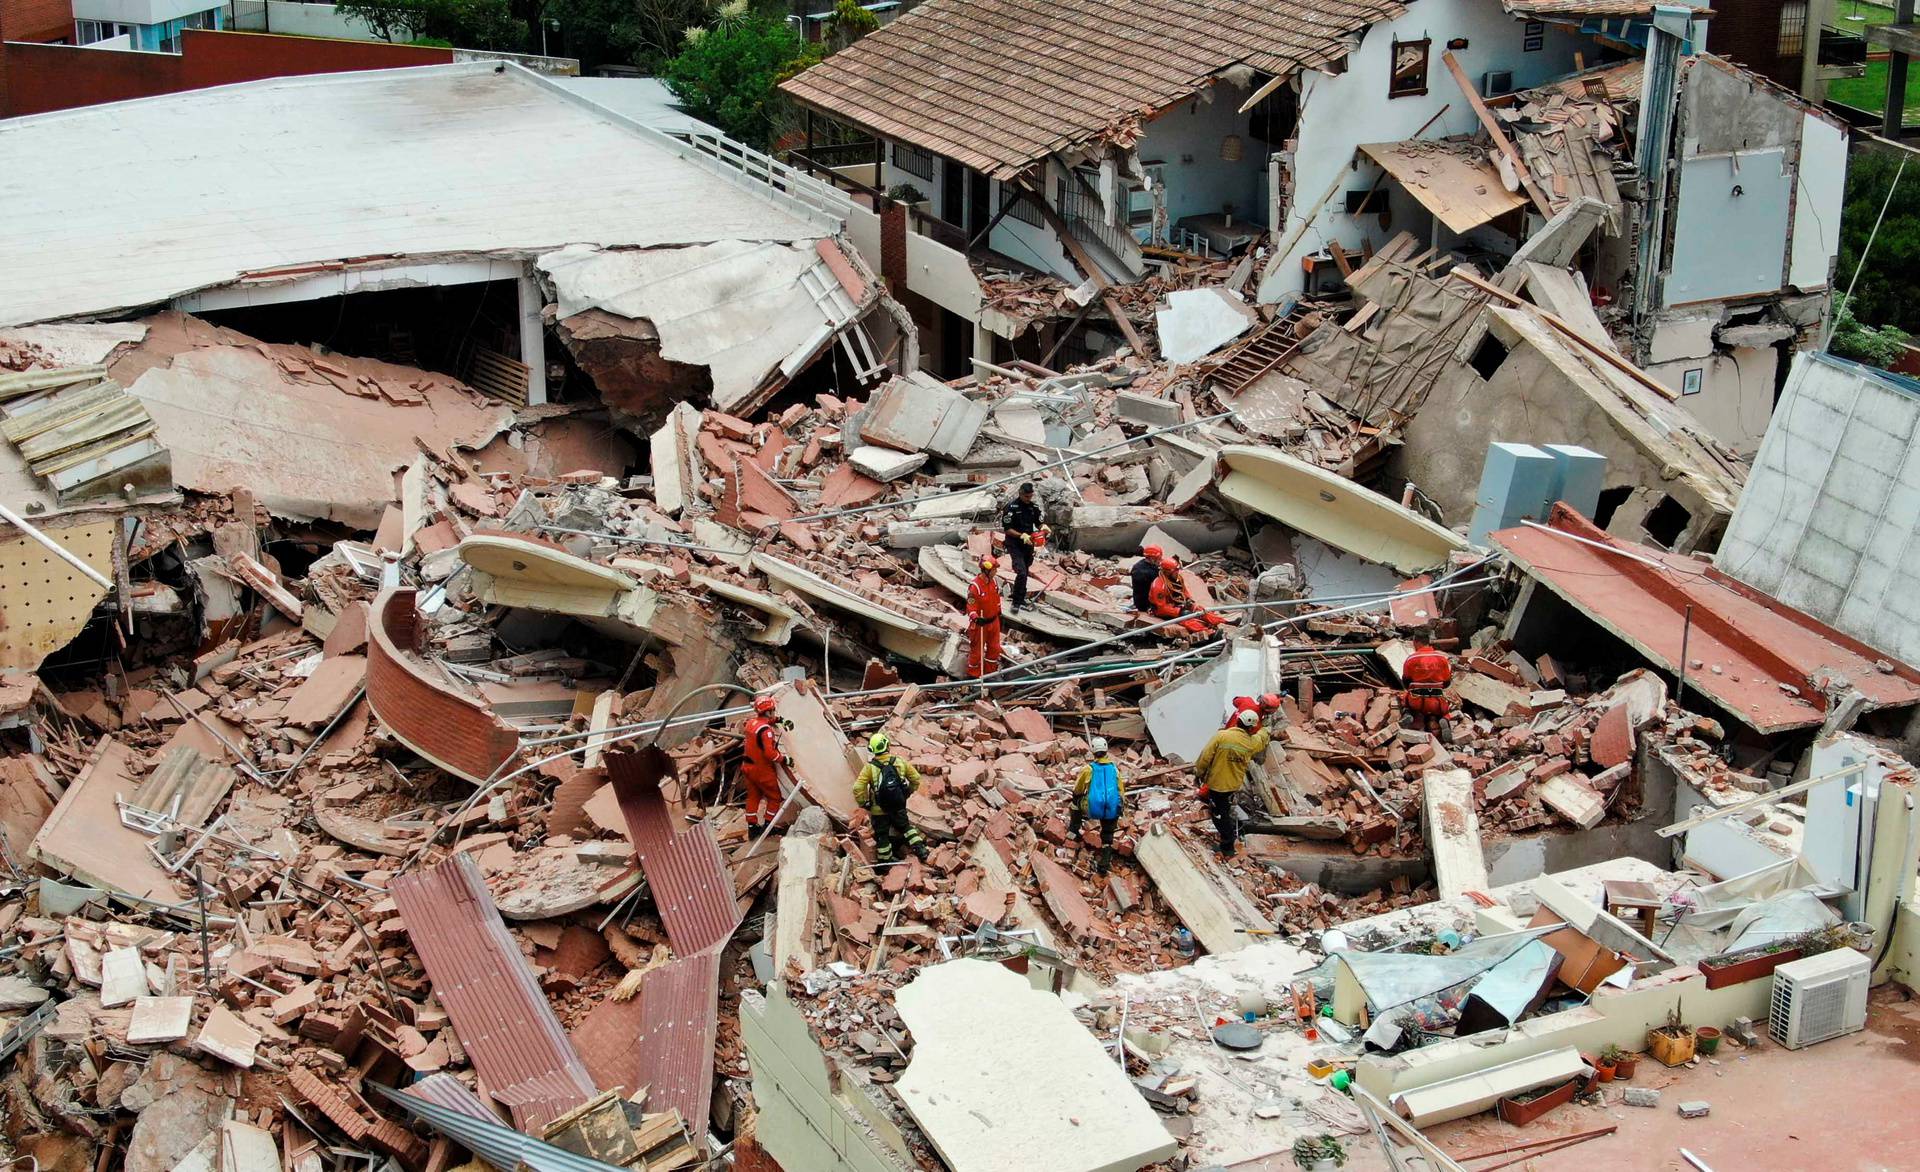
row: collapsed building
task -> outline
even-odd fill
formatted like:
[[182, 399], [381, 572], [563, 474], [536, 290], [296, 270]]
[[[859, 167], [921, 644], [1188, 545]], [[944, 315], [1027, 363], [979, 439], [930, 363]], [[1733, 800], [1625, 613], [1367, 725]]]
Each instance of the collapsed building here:
[[[1769, 1079], [1830, 1052], [1767, 1053], [1890, 1024], [1881, 982], [1914, 983], [1920, 677], [1887, 632], [1810, 590], [1807, 536], [1729, 562], [1712, 554], [1728, 530], [1757, 549], [1746, 466], [1582, 284], [1619, 237], [1605, 192], [1552, 190], [1507, 252], [1408, 228], [1326, 254], [1338, 278], [1260, 303], [1281, 240], [1099, 294], [1126, 346], [1083, 362], [998, 353], [953, 375], [908, 281], [865, 241], [888, 214], [695, 125], [667, 132], [505, 64], [263, 83], [0, 123], [0, 142], [39, 152], [199, 121], [191, 163], [82, 152], [101, 191], [157, 194], [143, 236], [79, 230], [9, 239], [11, 267], [44, 277], [0, 297], [0, 457], [9, 508], [0, 553], [0, 1154], [68, 1170], [591, 1168], [1165, 1168], [1306, 1166], [1366, 1137], [1393, 1167], [1453, 1167], [1490, 1143], [1474, 1120], [1619, 1116], [1612, 1056], [1727, 1034]], [[1051, 529], [1027, 606], [1006, 612], [1005, 667], [966, 677], [968, 578], [1002, 540], [1001, 506], [1027, 480]], [[1240, 697], [1273, 695], [1272, 736], [1233, 808], [1243, 850], [1223, 858], [1193, 767]], [[922, 777], [906, 808], [926, 855], [883, 857], [855, 786], [875, 732]], [[759, 831], [738, 808], [739, 717], [771, 698], [787, 758], [777, 831]], [[1786, 965], [1828, 965], [1861, 990], [1821, 1033], [1765, 1025]], [[1100, 738], [1130, 786], [1109, 871], [1095, 830], [1075, 832], [1070, 787]], [[1175, 556], [1188, 611], [1171, 619], [1135, 611], [1129, 571], [1146, 545]], [[1411, 726], [1401, 671], [1422, 641], [1452, 658], [1441, 724]], [[1759, 1119], [1724, 1101], [1697, 1146], [1793, 1127], [1843, 1143], [1833, 1121]], [[265, 193], [254, 232], [212, 233], [213, 189]], [[1906, 390], [1836, 384], [1848, 368], [1803, 358], [1808, 403]], [[512, 139], [557, 176], [536, 198], [484, 148]], [[1627, 1160], [1649, 1143], [1618, 1123], [1560, 1137]], [[1426, 149], [1367, 152], [1397, 184], [1434, 176]], [[1661, 45], [1651, 12], [1610, 17], [1607, 44]], [[1810, 475], [1784, 430], [1757, 467], [1788, 484]], [[1369, 54], [1405, 10], [1343, 14]], [[1836, 468], [1869, 440], [1842, 428], [1817, 458]], [[349, 143], [383, 203], [346, 186]], [[56, 219], [50, 184], [12, 210]], [[1505, 110], [1565, 113], [1537, 90]], [[1796, 490], [1765, 508], [1833, 510]], [[1346, 41], [1289, 60], [1332, 68]], [[1709, 1094], [1681, 1059], [1678, 1095]]]

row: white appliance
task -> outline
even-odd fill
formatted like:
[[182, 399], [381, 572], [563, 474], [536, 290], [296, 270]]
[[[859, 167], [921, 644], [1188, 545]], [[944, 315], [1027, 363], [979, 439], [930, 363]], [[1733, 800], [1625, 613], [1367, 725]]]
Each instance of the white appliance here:
[[1774, 972], [1769, 1010], [1768, 1031], [1773, 1040], [1793, 1050], [1864, 1029], [1871, 960], [1866, 954], [1850, 949], [1838, 949], [1779, 966]]

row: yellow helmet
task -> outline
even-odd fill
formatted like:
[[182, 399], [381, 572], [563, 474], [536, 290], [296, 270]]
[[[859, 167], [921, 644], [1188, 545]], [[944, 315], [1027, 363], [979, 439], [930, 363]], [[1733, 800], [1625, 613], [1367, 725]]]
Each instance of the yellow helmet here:
[[869, 739], [868, 744], [869, 752], [876, 756], [886, 753], [890, 746], [890, 738], [884, 733], [875, 733]]

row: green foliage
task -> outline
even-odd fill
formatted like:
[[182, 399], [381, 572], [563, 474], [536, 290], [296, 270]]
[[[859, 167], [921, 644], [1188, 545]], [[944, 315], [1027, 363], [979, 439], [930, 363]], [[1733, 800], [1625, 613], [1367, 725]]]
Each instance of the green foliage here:
[[857, 0], [838, 0], [827, 24], [827, 37], [834, 51], [844, 48], [879, 27], [878, 17], [865, 9]]
[[1316, 1136], [1302, 1136], [1295, 1141], [1291, 1155], [1297, 1167], [1309, 1168], [1322, 1161], [1330, 1161], [1337, 1167], [1345, 1164], [1347, 1155], [1343, 1145], [1332, 1134], [1323, 1134]]
[[778, 84], [816, 62], [822, 56], [818, 46], [808, 45], [782, 19], [754, 12], [739, 0], [718, 7], [712, 25], [687, 30], [682, 51], [666, 62], [662, 78], [692, 116], [717, 126], [730, 136], [757, 147], [770, 146], [790, 116], [790, 105], [777, 93]]
[[506, 0], [342, 0], [337, 7], [342, 14], [360, 17], [377, 34], [388, 41], [437, 42], [462, 48], [509, 52], [525, 52], [528, 35], [528, 22], [515, 16]]
[[[1901, 165], [1898, 155], [1863, 149], [1852, 154], [1847, 177], [1835, 289], [1844, 292], [1860, 270], [1849, 308], [1859, 321], [1888, 323], [1910, 333], [1920, 333], [1920, 161], [1910, 162], [1900, 179], [1863, 269], [1860, 258]], [[1834, 351], [1840, 353], [1839, 337], [1836, 333]]]
[[1830, 351], [1838, 356], [1878, 367], [1889, 367], [1903, 355], [1905, 345], [1913, 336], [1895, 326], [1876, 328], [1859, 323], [1848, 304], [1842, 303], [1836, 314], [1834, 330], [1829, 347]]

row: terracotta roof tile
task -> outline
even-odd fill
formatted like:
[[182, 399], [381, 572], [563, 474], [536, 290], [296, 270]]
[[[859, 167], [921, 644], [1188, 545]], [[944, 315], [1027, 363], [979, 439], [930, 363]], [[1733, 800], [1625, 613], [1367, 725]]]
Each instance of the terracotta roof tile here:
[[931, 0], [785, 83], [782, 89], [802, 102], [880, 134], [940, 153], [999, 178], [1012, 177], [1038, 158], [1091, 139], [1131, 118], [1148, 116], [1199, 91], [1228, 66], [1243, 65], [1277, 76], [1344, 58], [1349, 33], [1406, 10], [1397, 0]]

